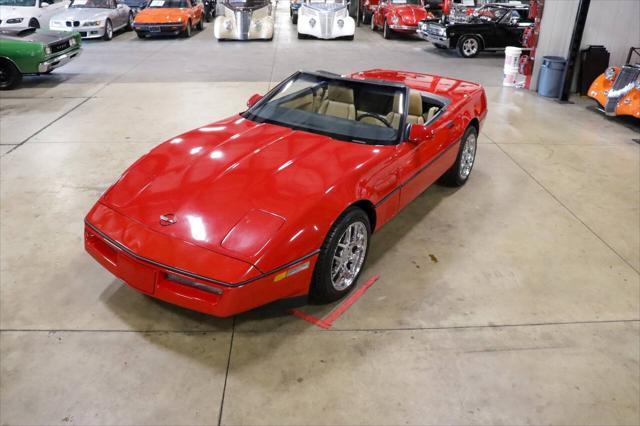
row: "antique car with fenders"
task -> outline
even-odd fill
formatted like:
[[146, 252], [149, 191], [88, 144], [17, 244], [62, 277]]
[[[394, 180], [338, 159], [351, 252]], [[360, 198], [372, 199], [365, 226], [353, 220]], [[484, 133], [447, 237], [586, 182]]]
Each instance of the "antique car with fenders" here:
[[224, 9], [224, 13], [216, 18], [214, 22], [214, 36], [219, 40], [254, 40], [258, 39], [269, 40], [273, 39], [274, 27], [274, 20], [272, 14], [272, 6], [270, 0], [225, 0], [223, 4]]
[[508, 46], [522, 47], [522, 37], [525, 29], [533, 25], [533, 21], [529, 17], [529, 7], [521, 4], [488, 4], [476, 10], [467, 22], [452, 22], [426, 21], [419, 24], [418, 33], [422, 38], [433, 43], [435, 47], [442, 49], [456, 49], [460, 56], [466, 58], [475, 57], [482, 51], [496, 51], [503, 50]]
[[28, 74], [38, 75], [48, 73], [64, 65], [78, 56], [81, 50], [80, 43], [80, 36], [77, 32], [72, 34], [29, 28], [18, 29], [8, 28], [0, 28], [0, 90], [9, 90], [20, 84], [23, 75]]
[[125, 4], [116, 0], [72, 0], [68, 8], [63, 12], [52, 17], [50, 23], [50, 29], [58, 31], [78, 31], [82, 38], [101, 38], [107, 41], [111, 40], [115, 32], [122, 29], [131, 30], [133, 25], [134, 14], [129, 7]]
[[0, 24], [4, 28], [24, 28], [28, 27], [35, 28], [49, 28], [49, 22], [51, 17], [63, 10], [69, 4], [69, 0], [56, 1], [52, 0], [0, 0]]
[[424, 5], [423, 0], [382, 0], [376, 8], [372, 16], [370, 25], [372, 30], [382, 29], [382, 34], [385, 39], [391, 39], [392, 33], [415, 34], [421, 21], [427, 21], [435, 19], [434, 15], [426, 10]]
[[600, 108], [606, 115], [613, 116], [631, 116], [640, 119], [640, 47], [631, 47], [626, 60], [626, 64], [620, 67], [613, 66], [606, 69], [604, 73], [595, 79], [591, 85], [588, 92], [588, 96], [596, 100]]
[[134, 289], [155, 298], [216, 316], [230, 316], [276, 300], [310, 295], [315, 301], [328, 302], [341, 298], [354, 287], [370, 250], [371, 236], [435, 181], [460, 187], [469, 179], [475, 160], [479, 131], [488, 110], [484, 89], [475, 83], [420, 73], [376, 69], [343, 76], [325, 72], [296, 72], [263, 96], [256, 94], [249, 99], [247, 111], [187, 132], [160, 144], [130, 166], [113, 186], [109, 186], [85, 217], [84, 248], [103, 266]]
[[298, 12], [298, 20], [297, 24], [298, 38], [302, 39], [312, 37], [323, 39], [331, 39], [342, 38], [353, 40], [355, 32], [355, 20], [349, 15], [348, 2], [344, 0], [304, 0]]
[[204, 30], [204, 22], [205, 18], [204, 7], [202, 0], [151, 0], [146, 8], [140, 11], [135, 17], [133, 26], [139, 38], [145, 38], [149, 36], [180, 35], [187, 38], [191, 36], [194, 28], [200, 31]]

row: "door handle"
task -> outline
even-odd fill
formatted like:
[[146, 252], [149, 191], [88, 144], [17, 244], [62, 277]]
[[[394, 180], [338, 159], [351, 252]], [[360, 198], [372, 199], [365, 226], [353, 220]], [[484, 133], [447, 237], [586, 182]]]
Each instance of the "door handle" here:
[[455, 120], [452, 120], [447, 123], [447, 128], [449, 129], [453, 128], [455, 124]]

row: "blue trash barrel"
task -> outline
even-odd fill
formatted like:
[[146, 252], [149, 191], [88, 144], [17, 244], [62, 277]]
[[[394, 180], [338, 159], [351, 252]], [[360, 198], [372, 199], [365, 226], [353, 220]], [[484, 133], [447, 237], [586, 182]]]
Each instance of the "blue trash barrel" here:
[[555, 56], [544, 56], [538, 80], [538, 94], [541, 96], [555, 98], [559, 97], [562, 87], [564, 71], [566, 66], [566, 58]]

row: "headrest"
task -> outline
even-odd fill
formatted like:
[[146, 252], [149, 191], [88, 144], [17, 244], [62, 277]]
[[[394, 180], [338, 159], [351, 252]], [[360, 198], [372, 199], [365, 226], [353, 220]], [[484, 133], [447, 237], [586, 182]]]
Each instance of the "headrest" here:
[[328, 100], [341, 103], [354, 104], [354, 94], [352, 89], [348, 88], [338, 85], [333, 84], [329, 84], [328, 87], [328, 95], [327, 93]]
[[422, 116], [423, 112], [422, 103], [422, 98], [419, 92], [413, 91], [409, 91], [409, 106], [408, 115], [415, 116]]

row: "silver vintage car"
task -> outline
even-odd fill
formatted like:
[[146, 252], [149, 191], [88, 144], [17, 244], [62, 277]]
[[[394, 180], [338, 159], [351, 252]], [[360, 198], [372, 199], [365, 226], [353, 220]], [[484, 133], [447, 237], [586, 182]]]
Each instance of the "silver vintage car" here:
[[112, 39], [115, 31], [122, 29], [131, 30], [134, 18], [134, 12], [125, 4], [116, 0], [73, 0], [66, 11], [55, 15], [51, 19], [49, 25], [52, 30], [63, 31], [75, 31], [79, 32], [82, 38], [102, 38], [107, 41]]
[[272, 40], [274, 31], [274, 19], [272, 15], [272, 6], [270, 0], [225, 0], [223, 4], [224, 10], [224, 14], [217, 17], [214, 22], [214, 36], [219, 40], [252, 40], [257, 39]]

